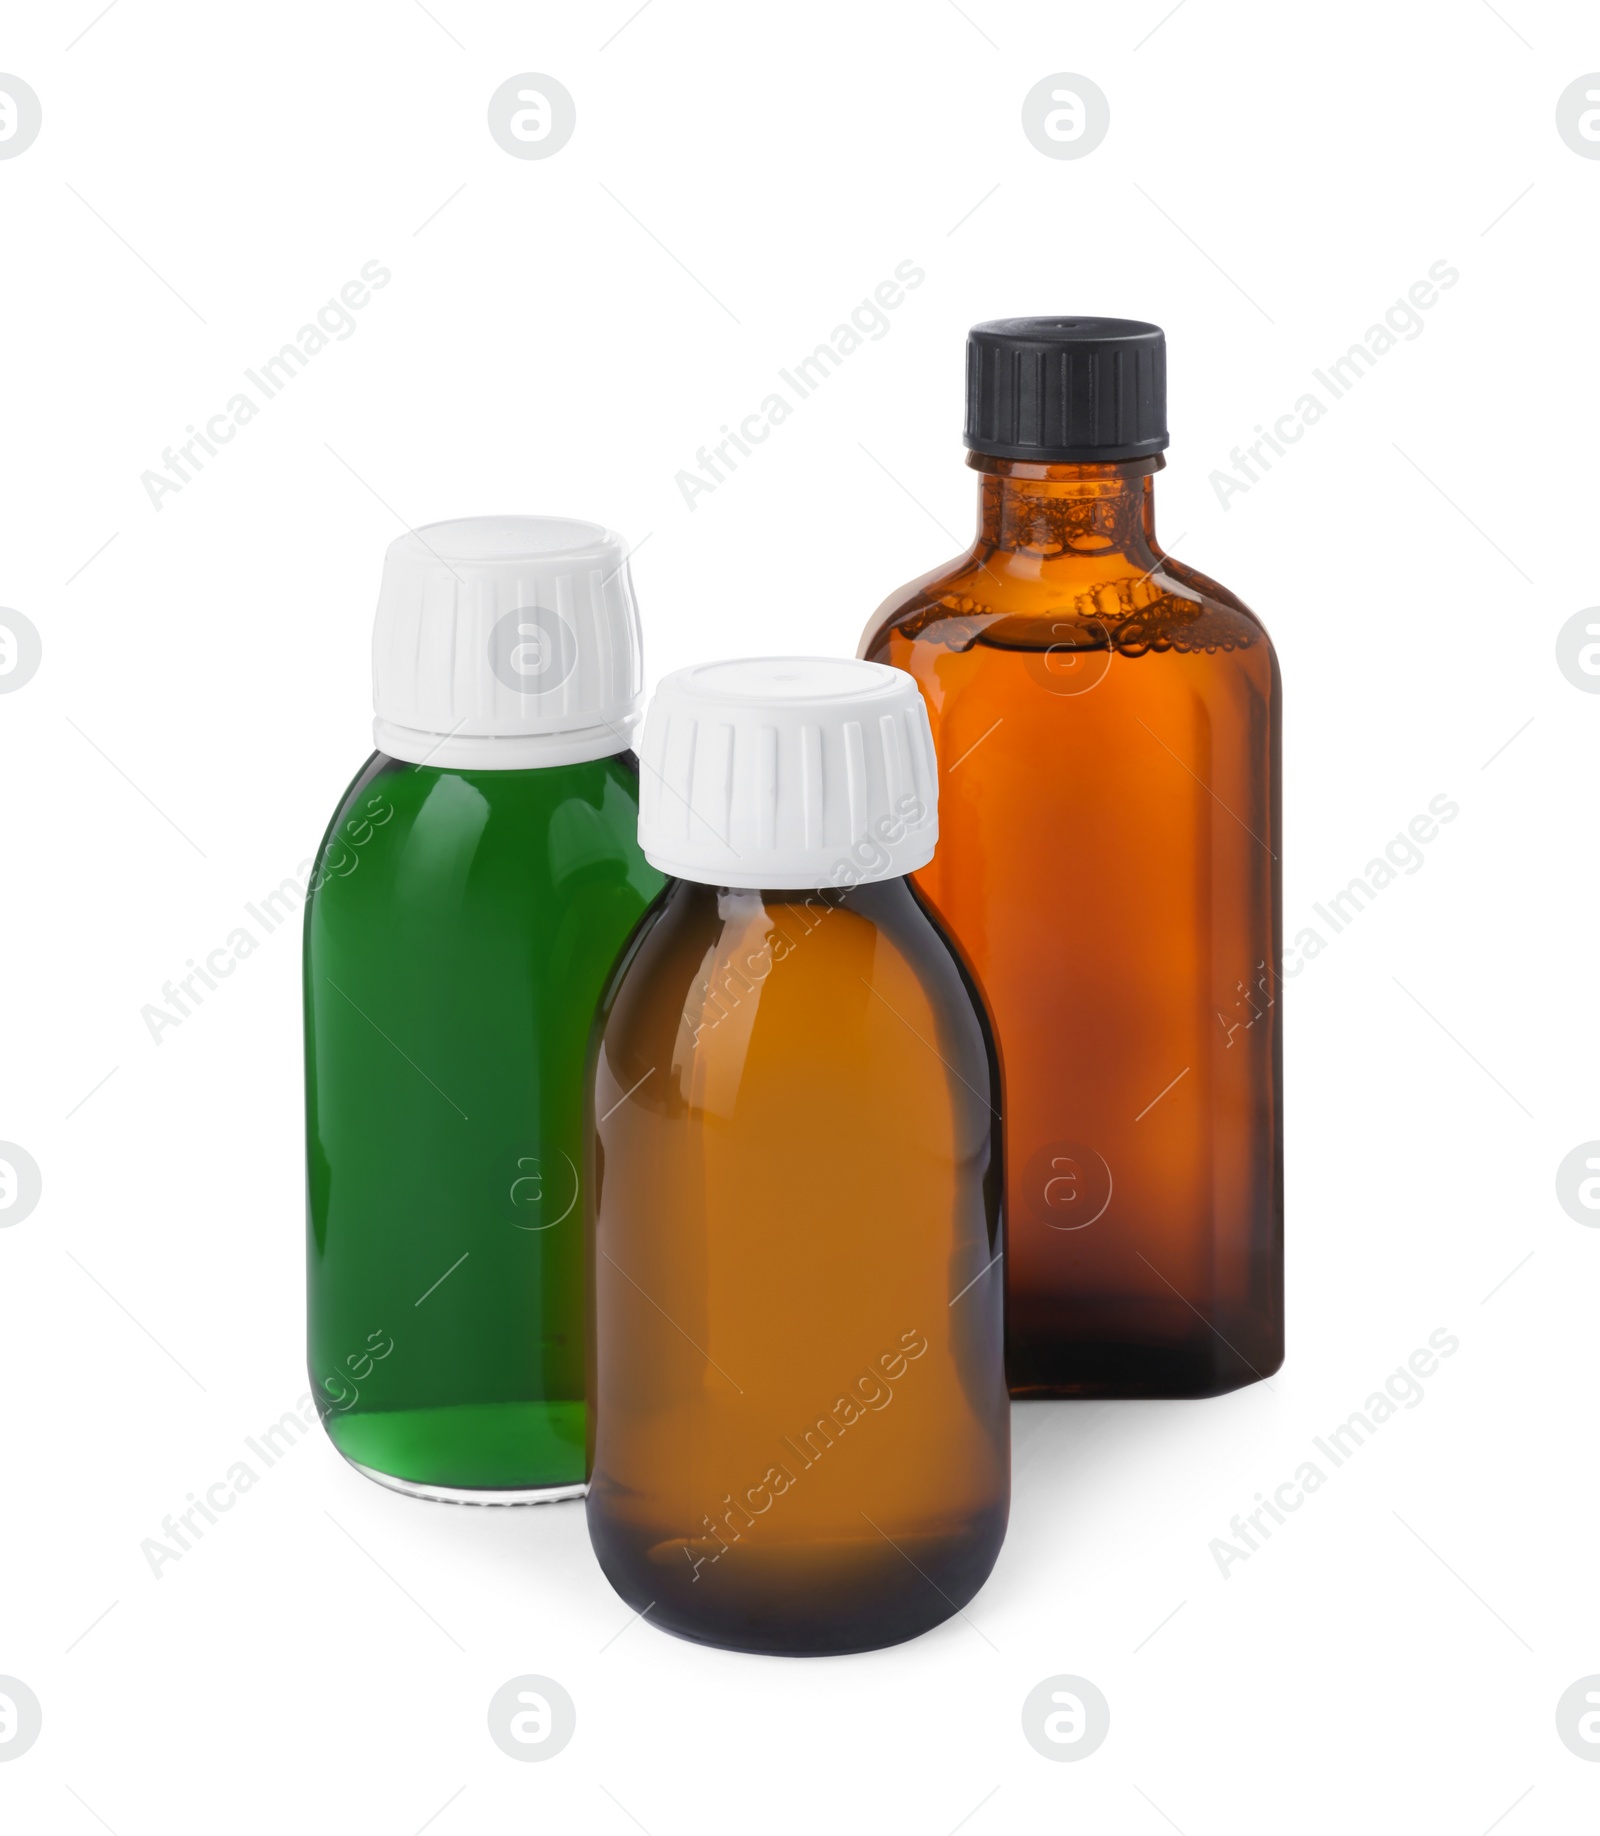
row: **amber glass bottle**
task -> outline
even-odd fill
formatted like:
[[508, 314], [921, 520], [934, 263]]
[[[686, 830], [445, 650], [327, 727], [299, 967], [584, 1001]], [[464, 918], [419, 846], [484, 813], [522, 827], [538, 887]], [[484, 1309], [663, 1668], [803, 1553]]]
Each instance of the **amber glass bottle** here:
[[1008, 320], [975, 328], [968, 343], [968, 463], [981, 474], [979, 532], [970, 552], [890, 597], [868, 627], [862, 655], [908, 670], [923, 688], [940, 763], [940, 850], [916, 878], [977, 974], [999, 1039], [1007, 1139], [1007, 1366], [1013, 1395], [1199, 1396], [1267, 1377], [1282, 1361], [1282, 1139], [1280, 962], [1280, 676], [1261, 622], [1227, 590], [1161, 552], [1154, 533], [1152, 485], [1166, 442], [1164, 340], [1156, 326], [1106, 319]]
[[810, 1655], [876, 1648], [917, 1635], [964, 1607], [990, 1572], [1004, 1535], [1009, 1501], [1009, 1425], [1003, 1361], [997, 1066], [972, 982], [903, 873], [932, 851], [934, 763], [921, 708], [906, 678], [859, 662], [712, 665], [665, 679], [646, 722], [640, 834], [648, 859], [675, 877], [637, 930], [603, 1002], [592, 1061], [590, 1535], [607, 1578], [653, 1624], [699, 1642], [763, 1653]]

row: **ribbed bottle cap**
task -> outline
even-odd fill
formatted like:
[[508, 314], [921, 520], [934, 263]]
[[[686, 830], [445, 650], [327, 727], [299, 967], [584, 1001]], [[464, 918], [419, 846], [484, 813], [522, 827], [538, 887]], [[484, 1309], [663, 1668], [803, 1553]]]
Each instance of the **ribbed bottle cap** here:
[[844, 659], [772, 658], [711, 663], [675, 672], [662, 680], [650, 702], [641, 742], [640, 844], [649, 861], [666, 874], [711, 885], [797, 889], [842, 886], [905, 875], [931, 860], [937, 836], [937, 773], [929, 721], [913, 677], [880, 664]]
[[622, 538], [597, 524], [559, 517], [499, 516], [434, 523], [400, 536], [386, 552], [373, 639], [375, 742], [390, 756], [443, 768], [514, 769], [580, 762], [629, 749], [638, 720], [642, 685], [641, 644], [637, 611]]
[[1155, 454], [1167, 447], [1165, 342], [1161, 328], [1146, 322], [1094, 317], [1000, 319], [974, 326], [968, 334], [965, 446], [998, 457], [1050, 463], [1112, 462]]

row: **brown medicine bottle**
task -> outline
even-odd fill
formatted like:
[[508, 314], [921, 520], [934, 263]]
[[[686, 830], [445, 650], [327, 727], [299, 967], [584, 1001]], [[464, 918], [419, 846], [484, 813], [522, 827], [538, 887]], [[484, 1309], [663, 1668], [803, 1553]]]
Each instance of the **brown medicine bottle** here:
[[1089, 317], [1006, 320], [974, 327], [968, 342], [966, 446], [981, 483], [978, 538], [966, 554], [889, 597], [867, 631], [861, 654], [911, 672], [925, 696], [940, 763], [940, 848], [915, 879], [958, 942], [984, 993], [1001, 1053], [1007, 1143], [1007, 1365], [1015, 1396], [1203, 1396], [1269, 1376], [1282, 1362], [1282, 1089], [1280, 964], [1280, 675], [1262, 623], [1226, 589], [1163, 553], [1155, 538], [1152, 489], [1166, 443], [1164, 334], [1151, 324]]
[[587, 1522], [601, 1567], [623, 1598], [659, 1627], [708, 1644], [763, 1653], [813, 1655], [871, 1649], [916, 1636], [964, 1607], [989, 1574], [1003, 1539], [1009, 1506], [1009, 1424], [1003, 1353], [998, 1074], [986, 1019], [967, 973], [906, 875], [929, 860], [936, 834], [936, 774], [925, 712], [903, 673], [846, 658], [710, 664], [665, 678], [652, 701], [642, 741], [640, 844], [670, 883], [635, 931], [603, 1000], [592, 1050], [590, 1205], [592, 1466]]

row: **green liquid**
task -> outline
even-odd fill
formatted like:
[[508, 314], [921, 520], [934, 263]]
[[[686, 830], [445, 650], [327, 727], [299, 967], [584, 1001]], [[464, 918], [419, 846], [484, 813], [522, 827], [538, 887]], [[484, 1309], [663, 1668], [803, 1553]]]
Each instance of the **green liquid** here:
[[530, 771], [454, 771], [408, 765], [376, 754], [355, 781], [328, 830], [306, 912], [305, 995], [308, 1158], [308, 1354], [312, 1389], [334, 1445], [357, 1464], [407, 1482], [474, 1493], [581, 1485], [586, 1476], [583, 1090], [590, 1025], [607, 975], [634, 925], [664, 883], [637, 849], [637, 773], [629, 756]]

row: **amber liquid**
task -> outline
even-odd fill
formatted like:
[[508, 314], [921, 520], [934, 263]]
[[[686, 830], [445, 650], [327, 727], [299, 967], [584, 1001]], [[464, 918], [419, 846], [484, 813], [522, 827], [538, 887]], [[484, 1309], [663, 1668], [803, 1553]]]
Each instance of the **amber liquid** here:
[[1126, 466], [1033, 467], [974, 457], [984, 476], [982, 531], [973, 554], [890, 600], [863, 645], [863, 655], [908, 669], [923, 686], [940, 759], [940, 848], [918, 881], [963, 950], [988, 1003], [1002, 1062], [1007, 1159], [1007, 1367], [1014, 1395], [1210, 1395], [1269, 1375], [1282, 1361], [1279, 671], [1261, 623], [1224, 589], [1160, 553], [1154, 542], [1147, 461]]
[[594, 1066], [591, 1246], [593, 1457], [587, 1519], [600, 1564], [620, 1594], [654, 1624], [693, 1640], [757, 1652], [815, 1654], [876, 1648], [919, 1634], [964, 1606], [989, 1574], [1004, 1534], [1009, 1498], [1009, 1422], [1003, 1360], [996, 1068], [986, 1025], [970, 984], [935, 922], [902, 879], [837, 893], [731, 891], [674, 881], [645, 921], [618, 970], [598, 1028]]

